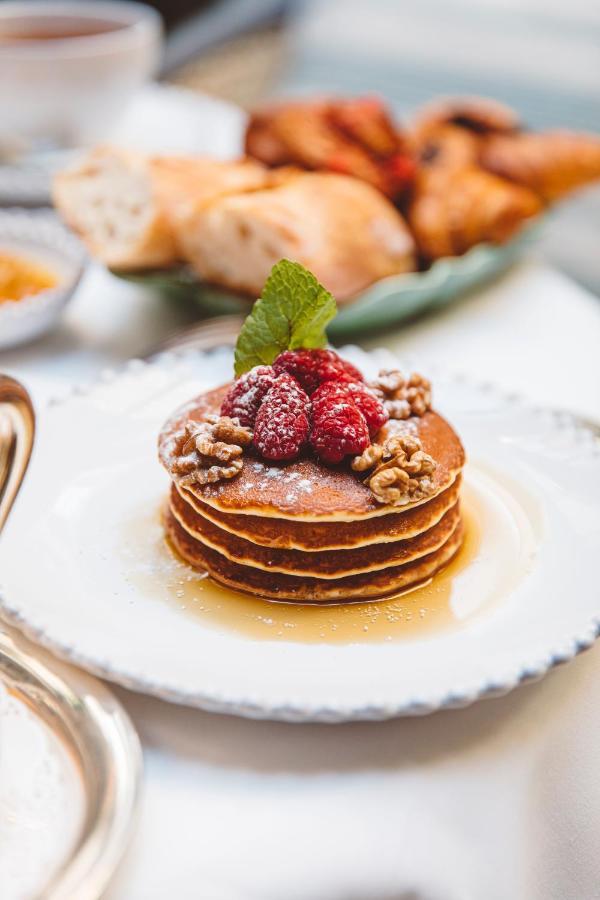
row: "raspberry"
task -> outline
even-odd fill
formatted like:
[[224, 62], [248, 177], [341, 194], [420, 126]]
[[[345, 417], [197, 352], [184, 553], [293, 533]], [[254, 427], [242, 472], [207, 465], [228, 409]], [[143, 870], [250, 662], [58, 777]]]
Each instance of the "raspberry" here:
[[351, 364], [343, 360], [334, 352], [330, 350], [318, 349], [314, 350], [303, 350], [285, 351], [278, 356], [273, 364], [273, 369], [278, 373], [288, 373], [297, 379], [306, 392], [310, 395], [324, 382], [344, 378], [350, 378], [354, 381], [364, 381], [361, 373]]
[[276, 381], [276, 374], [271, 366], [257, 366], [240, 377], [229, 390], [221, 405], [221, 415], [239, 419], [240, 425], [247, 427], [252, 427], [261, 403], [266, 394]]
[[353, 397], [346, 384], [339, 384], [335, 382], [326, 382], [317, 389], [312, 397], [313, 409], [313, 428], [311, 438], [311, 445], [318, 456], [327, 463], [339, 463], [348, 455], [360, 455], [370, 443], [369, 431], [366, 419], [354, 401]]
[[372, 438], [389, 419], [389, 413], [374, 392], [366, 385], [362, 382], [348, 382], [345, 386], [352, 397], [355, 404], [363, 415], [367, 423], [370, 435]]
[[257, 414], [254, 425], [254, 445], [263, 457], [272, 460], [289, 460], [296, 457], [307, 440], [310, 430], [311, 404], [307, 395], [294, 378], [286, 374], [278, 375], [273, 385], [265, 395]]

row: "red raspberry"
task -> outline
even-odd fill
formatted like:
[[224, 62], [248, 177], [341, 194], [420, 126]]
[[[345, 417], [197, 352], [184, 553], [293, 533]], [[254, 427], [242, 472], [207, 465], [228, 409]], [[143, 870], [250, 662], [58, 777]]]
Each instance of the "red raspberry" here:
[[241, 426], [252, 427], [261, 403], [266, 394], [276, 381], [276, 374], [271, 366], [257, 366], [236, 380], [226, 395], [222, 403], [220, 411], [221, 415], [239, 419]]
[[272, 460], [288, 460], [296, 458], [308, 438], [310, 430], [311, 404], [308, 396], [293, 377], [283, 374], [278, 377], [263, 399], [256, 417], [254, 427], [254, 445], [263, 457]]
[[311, 444], [316, 454], [323, 460], [330, 463], [339, 463], [348, 455], [360, 455], [370, 443], [369, 429], [365, 418], [354, 401], [351, 393], [345, 384], [339, 384], [332, 381], [322, 384], [313, 395], [313, 428], [311, 436]]
[[371, 438], [372, 438], [389, 419], [389, 414], [379, 399], [375, 394], [367, 385], [362, 382], [356, 382], [352, 381], [345, 385], [356, 405], [365, 418], [368, 426]]
[[273, 369], [278, 373], [288, 373], [297, 379], [306, 392], [310, 395], [324, 382], [332, 380], [338, 380], [343, 377], [350, 378], [354, 381], [363, 381], [362, 374], [351, 364], [342, 359], [334, 351], [324, 349], [304, 350], [285, 351], [278, 356], [273, 364]]

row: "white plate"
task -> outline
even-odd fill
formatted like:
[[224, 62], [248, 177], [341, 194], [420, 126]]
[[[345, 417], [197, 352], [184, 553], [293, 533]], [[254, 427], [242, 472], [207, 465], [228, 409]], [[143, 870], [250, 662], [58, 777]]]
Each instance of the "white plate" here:
[[[280, 606], [260, 622], [266, 637], [251, 637], [232, 600], [228, 608], [233, 627], [176, 597], [187, 597], [186, 573], [164, 555], [157, 515], [169, 481], [156, 462], [155, 439], [162, 421], [178, 403], [231, 376], [231, 352], [219, 351], [208, 355], [168, 356], [152, 364], [136, 363], [99, 385], [58, 402], [40, 416], [37, 446], [26, 482], [2, 538], [0, 560], [4, 613], [31, 637], [87, 669], [126, 686], [181, 703], [243, 715], [302, 721], [377, 719], [464, 705], [478, 698], [504, 692], [588, 648], [598, 635], [600, 604], [596, 564], [600, 535], [600, 447], [595, 435], [569, 416], [539, 411], [491, 389], [435, 375], [436, 406], [454, 422], [469, 452], [465, 494], [479, 521], [481, 545], [475, 557], [452, 582], [449, 600], [454, 624], [440, 631], [413, 631], [404, 639], [374, 639], [369, 618], [350, 643], [295, 641], [293, 627], [279, 634], [268, 625], [278, 621]], [[390, 356], [347, 351], [365, 371], [377, 369]], [[410, 596], [401, 602], [401, 616], [416, 605]], [[170, 594], [174, 576], [181, 589]]]

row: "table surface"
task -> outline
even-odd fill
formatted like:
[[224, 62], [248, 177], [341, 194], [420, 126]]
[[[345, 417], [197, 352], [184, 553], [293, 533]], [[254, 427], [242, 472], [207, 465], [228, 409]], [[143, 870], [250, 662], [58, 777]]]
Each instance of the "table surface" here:
[[[169, 896], [223, 900], [380, 900], [410, 896], [448, 900], [468, 898], [542, 900], [598, 897], [600, 867], [594, 835], [600, 823], [600, 783], [596, 769], [600, 745], [600, 651], [599, 647], [545, 678], [504, 698], [481, 702], [468, 709], [384, 723], [317, 726], [246, 721], [176, 707], [120, 689], [116, 691], [143, 737], [146, 771], [142, 813], [136, 837], [107, 896], [112, 900], [152, 900]], [[593, 417], [600, 411], [600, 307], [597, 300], [563, 276], [532, 260], [437, 315], [370, 342], [425, 361], [432, 359], [449, 369], [495, 381], [542, 404], [568, 408]], [[103, 370], [144, 352], [186, 317], [183, 311], [92, 266], [58, 330], [33, 346], [0, 354], [0, 368], [24, 380], [38, 402], [77, 381], [93, 379]]]

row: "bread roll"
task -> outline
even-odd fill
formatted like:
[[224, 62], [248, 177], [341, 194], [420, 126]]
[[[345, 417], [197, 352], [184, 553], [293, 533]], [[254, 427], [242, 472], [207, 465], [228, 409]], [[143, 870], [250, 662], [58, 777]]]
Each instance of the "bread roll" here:
[[181, 248], [201, 279], [258, 297], [273, 264], [282, 258], [288, 258], [303, 264], [341, 301], [351, 297], [380, 278], [412, 270], [415, 264], [414, 242], [402, 217], [392, 204], [373, 187], [354, 178], [333, 174], [307, 173], [298, 175], [271, 189], [223, 197], [179, 219], [179, 239]]

